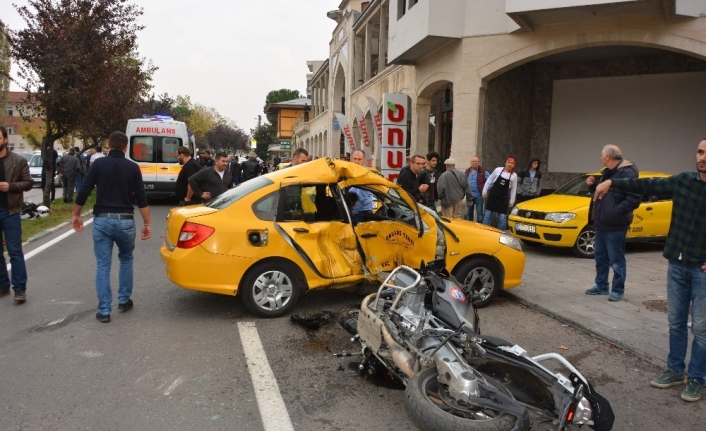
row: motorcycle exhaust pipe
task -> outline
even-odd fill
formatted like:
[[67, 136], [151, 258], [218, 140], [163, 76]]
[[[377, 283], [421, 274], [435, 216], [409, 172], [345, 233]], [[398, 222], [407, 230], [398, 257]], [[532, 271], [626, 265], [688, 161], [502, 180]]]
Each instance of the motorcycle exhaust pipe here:
[[400, 345], [394, 340], [385, 324], [381, 324], [381, 331], [384, 339], [390, 347], [393, 361], [398, 368], [406, 375], [411, 378], [414, 373], [415, 367], [415, 362], [411, 355]]

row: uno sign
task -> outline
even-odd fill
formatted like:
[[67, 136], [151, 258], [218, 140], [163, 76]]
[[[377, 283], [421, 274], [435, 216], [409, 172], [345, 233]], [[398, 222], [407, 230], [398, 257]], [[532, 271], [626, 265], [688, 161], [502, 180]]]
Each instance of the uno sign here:
[[382, 122], [381, 167], [382, 175], [391, 182], [396, 182], [400, 169], [406, 165], [407, 120], [407, 111], [408, 97], [406, 94], [386, 93], [383, 96]]
[[176, 129], [170, 128], [148, 127], [137, 127], [136, 133], [153, 134], [176, 135]]

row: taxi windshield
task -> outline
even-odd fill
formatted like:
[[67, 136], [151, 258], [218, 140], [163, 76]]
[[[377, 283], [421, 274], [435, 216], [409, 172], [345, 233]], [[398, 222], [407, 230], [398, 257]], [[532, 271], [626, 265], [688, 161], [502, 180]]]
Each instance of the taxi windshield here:
[[562, 195], [577, 196], [582, 196], [586, 197], [591, 196], [586, 180], [589, 175], [583, 175], [576, 178], [560, 188], [554, 192], [557, 194]]

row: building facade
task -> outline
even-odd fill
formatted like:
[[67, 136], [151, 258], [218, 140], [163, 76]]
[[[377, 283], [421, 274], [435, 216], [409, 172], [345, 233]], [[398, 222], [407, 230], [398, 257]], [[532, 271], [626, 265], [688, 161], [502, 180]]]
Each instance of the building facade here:
[[515, 156], [521, 169], [534, 155], [541, 159], [546, 188], [555, 188], [579, 173], [598, 170], [600, 148], [609, 143], [620, 145], [625, 157], [636, 162], [640, 169], [674, 173], [693, 169], [693, 148], [705, 137], [706, 111], [702, 103], [706, 96], [706, 2], [697, 0], [375, 0], [370, 2], [342, 0], [338, 9], [327, 14], [338, 22], [331, 39], [329, 57], [311, 78], [312, 110], [311, 121], [297, 125], [294, 131], [301, 143], [315, 155], [340, 157], [343, 142], [332, 112], [345, 113], [352, 122], [356, 142], [360, 142], [358, 122], [353, 120], [353, 104], [362, 108], [368, 124], [372, 124], [367, 97], [381, 103], [383, 92], [408, 94], [409, 151], [420, 155], [435, 149], [443, 158], [453, 156], [461, 169], [477, 154], [486, 168], [500, 167], [507, 156]]
[[[35, 150], [35, 147], [28, 143], [23, 134], [26, 128], [33, 128], [40, 132], [44, 129], [44, 120], [38, 116], [38, 110], [36, 106], [27, 103], [27, 92], [8, 92], [7, 104], [4, 111], [0, 117], [0, 124], [8, 129], [8, 146], [11, 151], [22, 152], [31, 152]], [[58, 151], [62, 151], [62, 145], [57, 141], [53, 147]]]

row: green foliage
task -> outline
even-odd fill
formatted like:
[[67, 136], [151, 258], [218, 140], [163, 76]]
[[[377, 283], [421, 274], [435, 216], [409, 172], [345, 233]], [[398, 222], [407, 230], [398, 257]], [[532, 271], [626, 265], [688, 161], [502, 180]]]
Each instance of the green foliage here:
[[[146, 92], [147, 82], [153, 68], [143, 69], [142, 61], [137, 59], [137, 32], [143, 28], [135, 22], [143, 14], [142, 9], [123, 0], [28, 0], [26, 6], [15, 6], [27, 27], [9, 34], [12, 55], [18, 66], [18, 75], [29, 95], [27, 102], [41, 106], [45, 123], [42, 150], [45, 172], [49, 178], [54, 168], [51, 153], [53, 142], [69, 134], [89, 130], [92, 134], [114, 126], [98, 122], [117, 110], [126, 101], [136, 100], [141, 92]], [[44, 205], [50, 206], [50, 184], [44, 191]], [[133, 78], [129, 87], [124, 78]], [[135, 90], [138, 94], [128, 94]]]
[[218, 150], [223, 150], [227, 152], [233, 152], [236, 150], [249, 150], [250, 140], [248, 135], [234, 124], [225, 123], [217, 124], [206, 133], [206, 145], [210, 148]]
[[[11, 63], [10, 58], [10, 46], [6, 34], [6, 29], [4, 23], [0, 19], [0, 108], [4, 109], [7, 105], [9, 89], [10, 75], [9, 76]], [[0, 116], [6, 115], [4, 113]]]
[[268, 151], [270, 146], [278, 144], [278, 140], [276, 137], [276, 132], [273, 125], [264, 123], [251, 131], [252, 138], [257, 140], [257, 146], [255, 150], [258, 155], [261, 159], [266, 160]]

